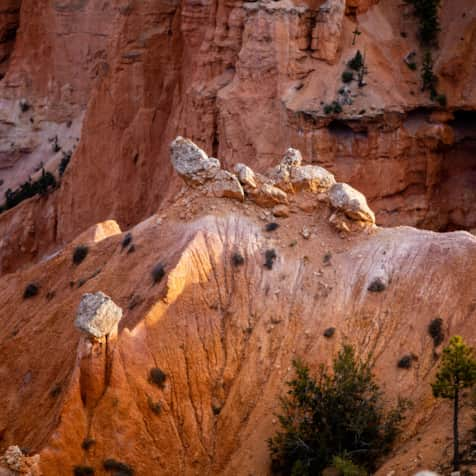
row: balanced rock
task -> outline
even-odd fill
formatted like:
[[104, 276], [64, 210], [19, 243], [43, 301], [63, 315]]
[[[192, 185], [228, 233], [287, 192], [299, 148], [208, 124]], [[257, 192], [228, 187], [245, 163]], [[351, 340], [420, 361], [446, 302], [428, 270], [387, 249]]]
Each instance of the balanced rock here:
[[220, 163], [218, 159], [214, 158], [209, 158], [206, 153], [190, 140], [179, 136], [171, 143], [170, 150], [171, 161], [174, 168], [181, 177], [187, 182], [194, 184], [202, 184], [208, 180], [213, 179], [220, 169]]
[[96, 338], [101, 338], [109, 334], [119, 322], [122, 318], [123, 312], [121, 308], [115, 304], [111, 298], [101, 292], [92, 294], [88, 293], [83, 295], [77, 313], [75, 326], [82, 331]]
[[235, 164], [234, 170], [237, 175], [239, 180], [242, 185], [247, 186], [253, 188], [253, 189], [257, 187], [256, 178], [254, 171], [249, 167], [242, 163]]
[[302, 165], [302, 158], [301, 154], [298, 150], [290, 148], [286, 152], [279, 166], [274, 169], [273, 176], [276, 186], [287, 192], [310, 191], [316, 193], [327, 191], [330, 187], [336, 183], [334, 175], [322, 167], [313, 165]]
[[317, 193], [327, 191], [330, 187], [336, 183], [334, 175], [325, 169], [319, 166], [309, 165], [299, 167], [295, 167], [291, 169], [290, 180], [294, 190], [298, 191], [302, 190], [306, 190]]
[[213, 195], [217, 197], [222, 197], [236, 199], [242, 201], [244, 200], [244, 192], [242, 187], [239, 181], [236, 176], [229, 172], [224, 170], [220, 170], [216, 175], [211, 185], [211, 190]]
[[375, 224], [375, 216], [373, 212], [369, 207], [366, 199], [364, 195], [346, 183], [336, 183], [329, 189], [329, 197], [331, 205], [336, 209], [344, 213], [349, 218], [353, 220], [367, 222]]

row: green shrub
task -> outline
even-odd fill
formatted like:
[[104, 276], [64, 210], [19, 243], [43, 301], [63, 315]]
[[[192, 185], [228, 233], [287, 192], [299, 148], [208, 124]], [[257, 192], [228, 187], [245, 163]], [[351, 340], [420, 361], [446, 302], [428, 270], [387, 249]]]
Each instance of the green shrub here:
[[96, 442], [94, 439], [90, 438], [85, 438], [82, 443], [81, 446], [82, 449], [86, 451], [88, 451]]
[[152, 368], [149, 372], [149, 382], [154, 384], [160, 388], [162, 389], [165, 387], [165, 383], [167, 376], [160, 368]]
[[75, 249], [73, 253], [73, 264], [78, 265], [84, 261], [84, 260], [87, 256], [89, 252], [89, 247], [85, 245], [80, 245], [75, 248]]
[[316, 377], [311, 377], [309, 368], [300, 361], [293, 361], [296, 377], [288, 383], [289, 389], [287, 396], [281, 399], [281, 407], [282, 413], [278, 416], [281, 427], [280, 431], [268, 441], [271, 454], [272, 470], [283, 474], [309, 476], [321, 473], [323, 469], [331, 464], [335, 455], [352, 454], [353, 463], [373, 472], [380, 457], [389, 452], [395, 439], [399, 433], [405, 409], [408, 404], [401, 400], [393, 410], [385, 413], [382, 393], [374, 380], [370, 362], [356, 359], [353, 347], [345, 345], [334, 360], [332, 373], [324, 366], [320, 366]]
[[272, 222], [265, 225], [265, 231], [270, 232], [277, 230], [279, 228], [279, 224], [274, 222]]
[[131, 233], [129, 231], [124, 237], [121, 244], [123, 249], [127, 248], [132, 242], [133, 238]]
[[276, 251], [274, 249], [270, 249], [265, 251], [265, 263], [264, 265], [267, 269], [271, 270], [277, 257]]
[[329, 327], [324, 331], [323, 336], [327, 338], [331, 338], [335, 333], [336, 330], [335, 327]]
[[325, 114], [328, 115], [332, 113], [333, 112], [333, 108], [331, 104], [326, 104], [323, 109]]
[[232, 254], [232, 263], [234, 267], [238, 267], [243, 265], [245, 261], [243, 256], [240, 253], [236, 252]]
[[60, 162], [58, 169], [61, 178], [64, 174], [68, 166], [71, 159], [72, 154], [69, 150], [68, 152], [63, 152], [63, 156]]
[[413, 71], [416, 71], [417, 70], [417, 66], [416, 62], [409, 62], [411, 63], [406, 63], [409, 69]]
[[334, 456], [332, 462], [332, 467], [339, 471], [341, 476], [367, 476], [367, 471], [363, 468], [354, 464], [351, 459], [346, 456]]
[[360, 71], [364, 66], [364, 59], [362, 54], [361, 54], [360, 50], [358, 50], [354, 57], [348, 62], [348, 67], [355, 71]]
[[39, 292], [39, 285], [34, 283], [31, 283], [26, 286], [26, 287], [23, 294], [23, 299], [28, 299], [36, 296]]
[[440, 30], [439, 11], [441, 0], [407, 0], [407, 2], [413, 5], [415, 14], [419, 21], [419, 39], [424, 46], [436, 46], [438, 42], [437, 36]]
[[342, 81], [345, 83], [350, 83], [353, 79], [353, 73], [350, 71], [344, 71], [342, 74]]
[[108, 459], [103, 462], [103, 468], [107, 471], [112, 471], [117, 476], [133, 476], [134, 472], [132, 468], [126, 464], [113, 459]]
[[444, 321], [440, 318], [434, 318], [430, 323], [428, 327], [428, 332], [432, 339], [435, 347], [439, 346], [443, 341], [444, 339], [444, 332], [442, 326]]
[[73, 475], [76, 476], [93, 476], [94, 474], [94, 470], [92, 467], [86, 466], [75, 466], [73, 469]]
[[409, 355], [405, 355], [398, 361], [397, 366], [398, 368], [407, 369], [411, 368], [413, 359], [413, 356]]
[[154, 284], [160, 283], [159, 282], [164, 278], [165, 274], [165, 268], [163, 264], [162, 263], [158, 263], [153, 269], [151, 275], [152, 273], [152, 277]]
[[55, 177], [49, 172], [42, 169], [42, 173], [40, 178], [34, 182], [31, 181], [31, 177], [27, 182], [24, 182], [19, 188], [14, 191], [8, 189], [5, 193], [5, 204], [2, 210], [7, 210], [12, 208], [19, 204], [23, 201], [36, 195], [44, 196], [45, 195], [56, 188], [57, 184]]
[[368, 287], [368, 291], [373, 292], [382, 292], [386, 289], [386, 285], [385, 284], [382, 280], [381, 278], [375, 278]]
[[447, 106], [447, 99], [445, 94], [441, 93], [436, 96], [436, 100], [440, 106], [445, 107]]

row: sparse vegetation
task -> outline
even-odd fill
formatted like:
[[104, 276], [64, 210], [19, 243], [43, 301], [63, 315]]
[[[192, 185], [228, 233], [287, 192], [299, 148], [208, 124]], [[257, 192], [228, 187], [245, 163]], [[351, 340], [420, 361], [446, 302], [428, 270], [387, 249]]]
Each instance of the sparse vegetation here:
[[433, 340], [434, 347], [436, 347], [440, 345], [443, 341], [444, 340], [443, 321], [441, 318], [434, 318], [430, 323], [428, 327], [428, 332], [429, 334]]
[[149, 372], [149, 382], [155, 385], [161, 389], [165, 388], [165, 384], [167, 377], [167, 375], [159, 368], [151, 368]]
[[401, 400], [393, 409], [385, 413], [382, 393], [373, 378], [371, 362], [358, 360], [352, 347], [345, 345], [334, 360], [332, 372], [324, 366], [320, 366], [316, 377], [311, 376], [309, 368], [301, 361], [293, 361], [296, 377], [288, 383], [289, 389], [287, 396], [281, 399], [281, 413], [278, 417], [282, 429], [268, 441], [271, 454], [273, 471], [280, 474], [307, 476], [321, 474], [322, 470], [332, 464], [336, 456], [351, 459], [352, 464], [360, 466], [368, 471], [374, 471], [380, 458], [389, 452], [395, 439], [399, 433], [408, 403]]
[[85, 245], [80, 245], [75, 248], [75, 249], [73, 253], [73, 262], [76, 266], [77, 265], [81, 264], [87, 256], [89, 252], [89, 247]]
[[58, 383], [54, 385], [54, 386], [50, 392], [50, 397], [54, 398], [58, 397], [61, 393], [62, 389], [61, 385]]
[[386, 288], [386, 286], [384, 282], [383, 282], [381, 278], [375, 278], [368, 287], [368, 291], [373, 292], [383, 292]]
[[164, 278], [165, 274], [165, 268], [163, 264], [162, 263], [158, 263], [153, 269], [151, 275], [152, 273], [152, 279], [154, 284], [158, 283]]
[[90, 438], [85, 438], [82, 443], [81, 446], [82, 449], [86, 451], [88, 451], [96, 442], [94, 439]]
[[232, 255], [232, 263], [234, 267], [238, 267], [244, 265], [244, 263], [245, 261], [243, 256], [238, 252], [234, 252]]
[[127, 248], [132, 242], [133, 238], [131, 233], [129, 231], [124, 237], [121, 244], [122, 248], [123, 249]]
[[344, 71], [341, 78], [344, 83], [350, 83], [353, 79], [353, 73], [350, 71]]
[[332, 467], [338, 471], [341, 476], [367, 476], [367, 471], [363, 468], [354, 464], [351, 459], [347, 456], [334, 456], [332, 463]]
[[404, 64], [407, 64], [408, 68], [413, 71], [416, 71], [417, 70], [417, 66], [416, 62], [411, 62], [407, 63]]
[[330, 104], [326, 104], [323, 109], [325, 114], [328, 115], [333, 113], [338, 114], [342, 112], [342, 107], [340, 103], [336, 101], [334, 101]]
[[360, 51], [361, 50], [358, 50], [354, 57], [348, 62], [348, 67], [357, 72], [361, 70], [364, 66], [364, 58]]
[[473, 348], [469, 347], [460, 336], [453, 336], [450, 340], [448, 346], [444, 349], [442, 358], [435, 381], [432, 385], [433, 395], [438, 398], [449, 399], [453, 401], [453, 471], [459, 471], [459, 435], [458, 420], [461, 391], [464, 389], [473, 387], [476, 382], [476, 361]]
[[325, 338], [330, 338], [334, 335], [336, 330], [335, 327], [330, 327], [326, 329], [323, 334]]
[[270, 223], [266, 224], [265, 229], [267, 232], [271, 232], [277, 230], [279, 228], [279, 224], [275, 222]]
[[271, 270], [277, 257], [276, 251], [273, 249], [267, 249], [265, 253], [265, 262], [264, 266], [268, 269]]
[[29, 299], [34, 297], [38, 295], [39, 291], [40, 288], [38, 284], [34, 283], [29, 283], [26, 287], [23, 294], [23, 299]]
[[114, 471], [116, 476], [133, 476], [134, 472], [132, 468], [128, 465], [124, 463], [118, 461], [114, 459], [108, 459], [103, 462], [103, 468], [107, 471]]
[[94, 470], [92, 467], [88, 466], [78, 466], [80, 465], [73, 467], [73, 475], [76, 476], [93, 476], [94, 474]]
[[148, 405], [152, 412], [159, 416], [160, 412], [161, 414], [162, 406], [160, 402], [154, 402], [150, 396], [148, 396], [147, 402], [148, 400]]
[[432, 46], [437, 46], [438, 42], [438, 34], [440, 30], [439, 11], [441, 0], [407, 0], [407, 2], [413, 5], [415, 14], [419, 21], [419, 38], [423, 46], [431, 47]]
[[399, 360], [397, 364], [397, 367], [403, 369], [410, 369], [412, 365], [413, 360], [413, 356], [411, 355], [406, 355], [399, 359]]
[[323, 259], [323, 263], [326, 265], [329, 265], [331, 261], [332, 257], [332, 254], [329, 252], [328, 252], [324, 255]]
[[63, 150], [63, 156], [58, 167], [58, 171], [61, 178], [63, 176], [68, 166], [72, 156], [72, 152], [71, 151], [65, 152]]
[[37, 195], [44, 196], [56, 188], [57, 184], [55, 177], [49, 172], [46, 172], [42, 167], [42, 173], [39, 179], [33, 182], [30, 178], [14, 191], [8, 189], [5, 193], [5, 203], [0, 209], [0, 213], [16, 206], [25, 200], [33, 197]]

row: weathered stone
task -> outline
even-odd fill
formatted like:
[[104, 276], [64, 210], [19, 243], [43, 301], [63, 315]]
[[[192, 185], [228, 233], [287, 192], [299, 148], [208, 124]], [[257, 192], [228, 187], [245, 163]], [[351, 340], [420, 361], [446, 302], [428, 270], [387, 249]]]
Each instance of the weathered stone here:
[[75, 324], [77, 328], [90, 335], [97, 338], [103, 337], [109, 334], [119, 322], [121, 320], [123, 313], [122, 309], [113, 302], [111, 298], [101, 292], [84, 294], [80, 303], [77, 313]]
[[289, 148], [286, 152], [282, 159], [281, 164], [282, 166], [291, 167], [297, 167], [301, 166], [302, 162], [302, 156], [299, 150], [293, 148]]
[[298, 191], [303, 190], [308, 190], [312, 192], [322, 192], [327, 190], [336, 183], [334, 175], [325, 169], [319, 166], [310, 165], [306, 165], [301, 167], [292, 167], [290, 173], [290, 179], [294, 190]]
[[332, 206], [338, 210], [343, 212], [346, 216], [354, 220], [375, 223], [375, 215], [368, 205], [364, 195], [347, 184], [343, 183], [336, 183], [329, 189], [329, 198]]
[[211, 185], [211, 189], [214, 196], [219, 197], [223, 197], [235, 199], [242, 201], [244, 200], [244, 192], [242, 187], [237, 177], [231, 173], [224, 170], [220, 170], [216, 175]]
[[255, 174], [253, 170], [249, 167], [242, 163], [235, 164], [234, 170], [237, 175], [239, 180], [242, 185], [251, 187], [252, 188], [256, 188], [257, 186]]
[[265, 207], [272, 207], [278, 204], [287, 204], [287, 194], [282, 190], [268, 183], [263, 183], [250, 197], [259, 205]]
[[170, 150], [171, 161], [174, 168], [181, 177], [186, 181], [192, 184], [202, 184], [206, 181], [214, 178], [220, 169], [220, 163], [218, 159], [214, 158], [209, 158], [206, 153], [190, 140], [179, 136], [171, 143]]
[[272, 212], [275, 217], [288, 217], [290, 213], [289, 207], [286, 205], [285, 205], [279, 204], [281, 205], [277, 205], [273, 208]]

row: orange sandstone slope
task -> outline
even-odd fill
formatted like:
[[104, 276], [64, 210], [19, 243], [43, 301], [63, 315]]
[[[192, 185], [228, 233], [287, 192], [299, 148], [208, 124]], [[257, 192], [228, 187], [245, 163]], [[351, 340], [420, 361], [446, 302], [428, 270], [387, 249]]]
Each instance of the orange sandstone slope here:
[[[433, 52], [440, 90], [447, 94], [447, 106], [443, 109], [421, 90], [422, 51], [417, 38], [418, 23], [408, 3], [391, 0], [261, 0], [257, 2], [90, 0], [8, 0], [9, 7], [0, 11], [4, 56], [0, 86], [0, 194], [21, 184], [42, 165], [56, 173], [63, 153], [74, 153], [60, 189], [45, 199], [33, 199], [0, 216], [0, 273], [10, 272], [56, 250], [95, 223], [113, 218], [124, 228], [130, 228], [154, 212], [157, 206], [178, 190], [179, 182], [172, 177], [167, 155], [168, 143], [179, 134], [186, 135], [230, 166], [243, 161], [261, 172], [277, 161], [285, 148], [292, 146], [302, 150], [308, 163], [320, 163], [365, 193], [382, 225], [409, 225], [444, 231], [476, 228], [475, 122], [476, 97], [475, 74], [476, 4], [470, 0], [442, 0], [440, 47]], [[364, 52], [368, 69], [365, 88], [342, 84], [342, 73], [358, 49]], [[326, 115], [324, 108], [335, 100], [343, 103], [343, 113]], [[403, 60], [414, 51], [417, 71], [411, 70]], [[23, 98], [31, 107], [24, 113], [18, 105]], [[353, 45], [354, 31], [361, 32]]]
[[[97, 225], [55, 254], [28, 268], [0, 278], [0, 368], [3, 404], [0, 408], [0, 450], [16, 444], [40, 456], [39, 467], [44, 475], [69, 475], [76, 464], [93, 467], [96, 474], [104, 474], [103, 461], [111, 457], [132, 467], [137, 475], [265, 475], [270, 473], [266, 441], [277, 429], [278, 398], [285, 390], [284, 382], [292, 376], [291, 359], [301, 356], [315, 368], [320, 362], [329, 363], [344, 341], [353, 344], [362, 356], [372, 352], [376, 359], [375, 373], [391, 402], [398, 394], [413, 401], [401, 440], [377, 474], [408, 475], [421, 468], [435, 469], [450, 458], [450, 407], [433, 399], [430, 387], [441, 348], [434, 349], [427, 327], [432, 318], [443, 318], [445, 337], [460, 333], [475, 345], [474, 319], [476, 315], [476, 238], [466, 232], [438, 233], [405, 227], [386, 229], [375, 226], [364, 198], [343, 205], [334, 199], [337, 185], [320, 169], [297, 165], [295, 151], [288, 151], [285, 161], [268, 176], [239, 172], [242, 187], [238, 187], [236, 175], [207, 168], [214, 160], [195, 157], [189, 163], [173, 152], [174, 165], [188, 183], [169, 205], [129, 230], [133, 240], [129, 243], [113, 221]], [[90, 344], [74, 326], [77, 307], [83, 293], [103, 291], [125, 310], [117, 332]], [[158, 367], [168, 375], [162, 389], [148, 382], [150, 369]], [[73, 265], [72, 256], [77, 244], [88, 244], [89, 253], [81, 264]], [[417, 356], [409, 370], [397, 368], [397, 361], [407, 353]], [[469, 408], [463, 407], [462, 435], [466, 437], [471, 426]], [[30, 282], [40, 287], [38, 295], [24, 300], [22, 292]], [[159, 262], [166, 274], [154, 284], [151, 273]], [[173, 144], [193, 154], [198, 150], [181, 138]], [[382, 285], [379, 293], [368, 290], [377, 278]], [[275, 259], [267, 266], [266, 250], [275, 250]], [[330, 340], [322, 334], [329, 327], [337, 328]], [[277, 230], [265, 231], [268, 222], [278, 222]], [[275, 192], [276, 183], [288, 191]], [[87, 449], [81, 447], [86, 439], [91, 440]]]

